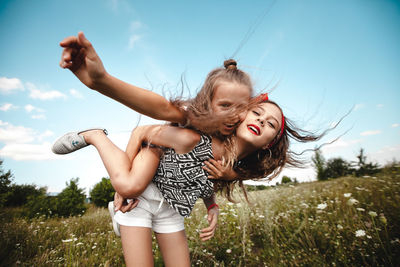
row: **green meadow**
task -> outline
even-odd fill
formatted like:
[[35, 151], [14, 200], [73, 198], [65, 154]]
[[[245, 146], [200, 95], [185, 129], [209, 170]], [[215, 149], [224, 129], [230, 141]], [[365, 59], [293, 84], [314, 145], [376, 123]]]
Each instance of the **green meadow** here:
[[[248, 192], [250, 203], [245, 202], [238, 191], [236, 195], [238, 203], [229, 203], [219, 196], [220, 212], [218, 229], [213, 239], [202, 243], [198, 237], [199, 230], [207, 226], [206, 211], [199, 200], [190, 218], [186, 219], [186, 228], [191, 254], [192, 266], [399, 266], [400, 260], [400, 172], [398, 168], [370, 177], [346, 177], [325, 181], [273, 187], [265, 190]], [[120, 238], [114, 234], [107, 210], [90, 206], [88, 210], [83, 216], [66, 218], [36, 219], [29, 220], [21, 217], [19, 209], [2, 209], [0, 219], [0, 266], [124, 266]], [[163, 266], [162, 258], [154, 241], [155, 266]]]

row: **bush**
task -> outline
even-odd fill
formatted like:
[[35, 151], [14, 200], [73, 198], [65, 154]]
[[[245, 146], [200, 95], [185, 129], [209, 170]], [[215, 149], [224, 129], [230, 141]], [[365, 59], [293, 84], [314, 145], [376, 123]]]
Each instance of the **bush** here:
[[10, 193], [8, 197], [5, 205], [8, 206], [20, 206], [25, 205], [28, 201], [28, 197], [34, 197], [38, 196], [43, 195], [45, 194], [47, 190], [46, 187], [39, 187], [33, 184], [29, 185], [29, 184], [18, 185], [14, 184], [10, 186]]
[[82, 188], [78, 188], [78, 184], [79, 178], [74, 178], [76, 179], [71, 179], [69, 183], [66, 183], [67, 187], [57, 196], [58, 200], [57, 212], [58, 216], [67, 217], [82, 214], [86, 211], [85, 200], [86, 197], [84, 193]]
[[58, 204], [58, 198], [55, 196], [48, 196], [44, 194], [40, 195], [34, 195], [30, 196], [27, 198], [27, 202], [25, 206], [26, 208], [24, 214], [26, 216], [30, 218], [43, 216], [48, 218], [49, 217], [53, 217], [59, 215], [57, 214]]
[[10, 169], [8, 172], [4, 172], [2, 167], [3, 161], [4, 160], [0, 160], [0, 207], [3, 207], [5, 204], [10, 194], [11, 194], [10, 189], [10, 185], [12, 181], [13, 177], [12, 172], [11, 174]]
[[92, 201], [96, 206], [101, 207], [107, 207], [108, 203], [113, 200], [114, 192], [115, 192], [113, 187], [112, 186], [109, 178], [105, 178], [103, 177], [101, 181], [102, 182], [97, 183], [90, 192], [90, 196]]
[[85, 194], [83, 193], [83, 189], [79, 188], [77, 184], [80, 178], [72, 179], [66, 183], [67, 187], [57, 196], [48, 196], [44, 194], [38, 195], [33, 195], [28, 197], [28, 201], [26, 205], [25, 204], [26, 209], [25, 214], [29, 217], [38, 217], [43, 216], [48, 217], [52, 217], [56, 216], [61, 217], [66, 217], [83, 214], [86, 210], [85, 201]]
[[328, 178], [336, 178], [352, 174], [353, 171], [349, 163], [342, 159], [343, 158], [337, 157], [339, 158], [335, 158], [331, 159], [326, 163], [325, 174]]
[[292, 182], [291, 178], [287, 176], [283, 176], [281, 180], [282, 185], [283, 184], [290, 183]]

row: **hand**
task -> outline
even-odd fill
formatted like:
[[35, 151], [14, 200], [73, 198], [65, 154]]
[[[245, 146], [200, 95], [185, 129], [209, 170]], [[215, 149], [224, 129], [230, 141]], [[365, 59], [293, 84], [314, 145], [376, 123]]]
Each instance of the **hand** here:
[[203, 169], [207, 171], [209, 174], [208, 178], [211, 179], [217, 179], [229, 181], [234, 180], [237, 178], [237, 173], [229, 167], [223, 166], [221, 161], [219, 160], [217, 161], [213, 159], [209, 159], [209, 160], [204, 162], [205, 166], [203, 166]]
[[132, 199], [132, 201], [129, 201], [129, 202], [116, 192], [114, 196], [114, 203], [115, 211], [117, 211], [119, 210], [124, 213], [133, 209], [138, 205], [139, 201], [138, 199]]
[[207, 219], [210, 226], [201, 230], [200, 237], [202, 241], [206, 241], [210, 239], [214, 236], [217, 225], [219, 213], [219, 209], [218, 206], [215, 206], [209, 210]]
[[105, 77], [107, 73], [100, 59], [92, 45], [86, 38], [83, 33], [79, 31], [78, 36], [71, 36], [66, 38], [60, 42], [60, 46], [64, 48], [62, 54], [60, 65], [63, 68], [68, 68], [76, 75], [79, 80], [87, 86], [92, 89], [101, 81], [101, 79]]

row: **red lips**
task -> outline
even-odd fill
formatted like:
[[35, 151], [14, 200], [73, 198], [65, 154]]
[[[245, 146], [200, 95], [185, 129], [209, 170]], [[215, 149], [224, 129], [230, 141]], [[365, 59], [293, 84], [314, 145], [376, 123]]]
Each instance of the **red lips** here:
[[250, 125], [247, 125], [248, 130], [255, 135], [258, 135], [256, 136], [260, 135], [260, 128], [256, 125], [252, 124], [248, 124]]

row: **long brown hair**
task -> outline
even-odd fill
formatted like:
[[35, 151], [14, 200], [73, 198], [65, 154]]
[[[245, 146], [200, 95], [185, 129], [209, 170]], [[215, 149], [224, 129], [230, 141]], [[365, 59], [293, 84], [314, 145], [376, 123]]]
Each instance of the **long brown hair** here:
[[[326, 132], [319, 135], [300, 129], [289, 119], [285, 116], [282, 134], [279, 130], [276, 136], [271, 142], [272, 146], [266, 149], [260, 149], [240, 160], [235, 162], [233, 169], [238, 173], [238, 180], [230, 181], [215, 180], [214, 185], [215, 191], [220, 191], [226, 196], [229, 201], [235, 202], [232, 197], [233, 191], [237, 183], [242, 190], [247, 201], [247, 194], [244, 186], [243, 181], [248, 180], [271, 180], [280, 174], [284, 166], [297, 167], [301, 167], [304, 165], [305, 161], [297, 156], [297, 154], [289, 150], [290, 138], [301, 143], [316, 141], [322, 138]], [[271, 103], [280, 109], [283, 117], [282, 109], [273, 101], [260, 98], [253, 98], [249, 105], [249, 110], [250, 110], [261, 103]], [[234, 146], [234, 137], [230, 141]]]

